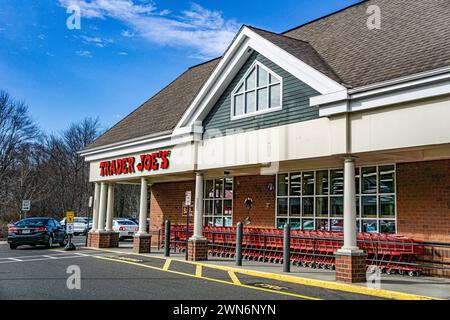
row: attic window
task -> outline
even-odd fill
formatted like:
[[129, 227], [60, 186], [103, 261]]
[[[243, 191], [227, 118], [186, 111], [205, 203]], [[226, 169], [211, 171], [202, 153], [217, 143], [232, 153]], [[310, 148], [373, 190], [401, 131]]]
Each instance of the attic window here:
[[282, 106], [282, 78], [256, 60], [232, 92], [232, 105], [231, 116], [232, 120], [273, 111], [281, 110]]

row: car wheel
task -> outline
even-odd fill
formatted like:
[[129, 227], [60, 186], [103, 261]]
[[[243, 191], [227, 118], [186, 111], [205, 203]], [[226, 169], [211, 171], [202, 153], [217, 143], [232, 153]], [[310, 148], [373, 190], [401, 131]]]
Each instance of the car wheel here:
[[10, 243], [10, 249], [13, 250], [17, 248], [17, 245]]
[[53, 237], [51, 234], [48, 239], [48, 241], [46, 245], [46, 248], [52, 248], [53, 244]]
[[67, 245], [68, 241], [68, 236], [66, 235], [63, 240], [63, 241], [58, 244], [62, 247], [65, 247]]

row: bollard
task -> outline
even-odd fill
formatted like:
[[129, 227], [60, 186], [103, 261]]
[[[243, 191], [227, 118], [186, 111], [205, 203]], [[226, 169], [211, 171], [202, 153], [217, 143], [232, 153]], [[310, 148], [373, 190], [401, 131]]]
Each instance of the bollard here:
[[243, 225], [240, 221], [237, 225], [236, 234], [236, 266], [242, 266], [242, 245], [243, 229]]
[[164, 255], [165, 257], [169, 257], [170, 255], [170, 221], [166, 220], [165, 223], [165, 237], [164, 242], [165, 240], [164, 251]]
[[283, 252], [283, 272], [289, 273], [290, 271], [290, 225], [286, 224], [284, 226], [284, 233]]

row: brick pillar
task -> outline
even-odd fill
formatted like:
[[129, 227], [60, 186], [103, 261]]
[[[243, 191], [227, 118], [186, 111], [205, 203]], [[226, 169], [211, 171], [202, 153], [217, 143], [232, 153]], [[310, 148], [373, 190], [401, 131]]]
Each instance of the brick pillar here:
[[192, 239], [188, 241], [188, 261], [206, 261], [208, 257], [208, 242], [207, 240], [199, 239]]
[[112, 248], [118, 248], [119, 246], [119, 233], [117, 232], [111, 232], [109, 235], [109, 247]]
[[341, 282], [350, 283], [355, 283], [366, 282], [366, 263], [367, 253], [351, 253], [335, 252], [336, 264], [336, 280]]
[[150, 253], [151, 251], [151, 243], [152, 237], [149, 233], [145, 235], [136, 235], [134, 238], [133, 243], [133, 247], [134, 253]]
[[87, 236], [88, 238], [87, 245], [88, 247], [99, 248], [114, 248], [119, 247], [119, 233], [113, 232], [108, 233], [106, 232], [98, 233], [100, 232], [89, 232]]

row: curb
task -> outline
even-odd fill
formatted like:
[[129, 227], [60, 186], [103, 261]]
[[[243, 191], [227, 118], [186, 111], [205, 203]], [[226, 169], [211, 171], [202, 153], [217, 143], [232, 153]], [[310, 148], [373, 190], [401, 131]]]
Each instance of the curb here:
[[199, 262], [176, 260], [169, 258], [151, 255], [131, 253], [105, 249], [87, 248], [88, 249], [117, 253], [118, 254], [134, 255], [166, 260], [172, 260], [184, 263], [223, 271], [252, 276], [292, 283], [308, 286], [318, 287], [328, 289], [377, 297], [398, 300], [446, 300], [444, 299], [388, 290], [364, 287], [359, 285], [349, 284], [323, 280], [319, 280], [288, 275], [266, 272], [234, 267], [224, 266]]

